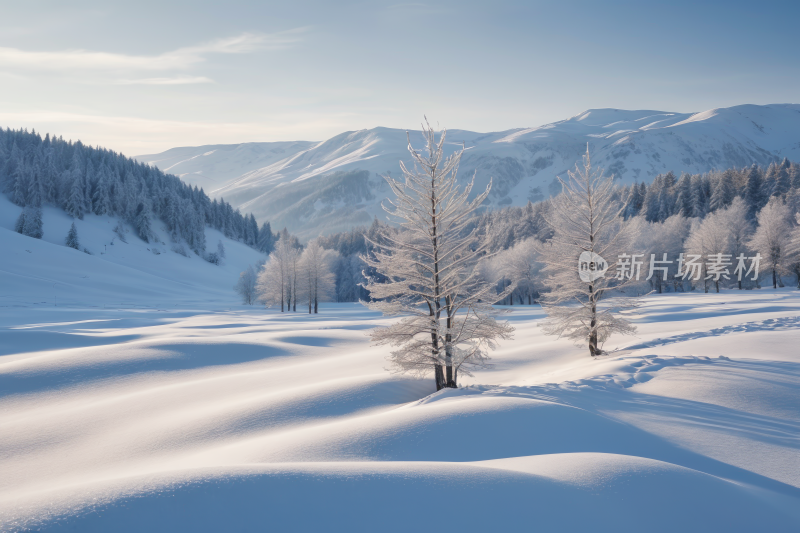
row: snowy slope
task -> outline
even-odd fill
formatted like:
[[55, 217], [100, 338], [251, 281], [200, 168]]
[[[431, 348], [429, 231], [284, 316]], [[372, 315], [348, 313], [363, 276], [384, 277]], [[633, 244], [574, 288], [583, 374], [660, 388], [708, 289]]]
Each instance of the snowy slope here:
[[73, 220], [61, 210], [51, 206], [43, 208], [44, 236], [41, 240], [21, 235], [13, 231], [14, 223], [22, 209], [0, 194], [0, 249], [2, 253], [0, 292], [0, 306], [104, 306], [113, 308], [136, 306], [174, 307], [178, 305], [228, 305], [238, 303], [239, 299], [233, 290], [240, 272], [266, 256], [238, 242], [229, 240], [215, 230], [206, 227], [207, 247], [214, 250], [221, 239], [226, 250], [226, 258], [220, 266], [212, 265], [188, 250], [188, 257], [174, 252], [160, 221], [155, 223], [154, 230], [165, 242], [145, 243], [132, 232], [127, 235], [127, 243], [122, 243], [113, 231], [118, 221], [115, 217], [86, 215], [84, 220], [75, 220], [81, 246], [87, 248], [93, 255], [66, 247], [63, 242]]
[[388, 321], [356, 304], [325, 305], [318, 316], [239, 307], [226, 312], [71, 309], [34, 306], [0, 307], [0, 526], [0, 530], [85, 531], [426, 531], [452, 528], [459, 531], [529, 531], [780, 532], [800, 529], [800, 360], [796, 348], [800, 322], [800, 291], [784, 290], [650, 295], [636, 317], [638, 337], [615, 337], [606, 346], [614, 355], [594, 361], [567, 341], [544, 336], [537, 324], [543, 316], [539, 307], [515, 307], [510, 317], [517, 335], [494, 352], [494, 366], [467, 380], [464, 388], [433, 393], [433, 378], [419, 380], [386, 372], [383, 348], [371, 346], [365, 332]]
[[165, 172], [177, 175], [187, 182], [202, 188], [206, 191], [218, 189], [226, 184], [230, 177], [265, 167], [312, 147], [315, 143], [298, 141], [294, 142], [246, 143], [234, 145], [208, 145], [197, 147], [183, 147], [171, 149], [159, 154], [136, 156], [140, 161], [157, 167]]
[[[766, 106], [744, 105], [692, 114], [645, 110], [631, 111], [612, 109], [589, 110], [568, 119], [539, 127], [484, 134], [458, 130], [448, 132], [452, 149], [463, 144], [468, 149], [463, 158], [460, 175], [465, 179], [476, 171], [478, 184], [482, 187], [493, 177], [493, 192], [488, 201], [490, 206], [518, 205], [544, 198], [559, 190], [554, 179], [571, 169], [589, 144], [594, 161], [625, 183], [650, 180], [656, 175], [667, 171], [696, 173], [756, 163], [762, 165], [787, 157], [791, 160], [800, 160], [800, 105], [778, 104]], [[232, 145], [224, 152], [218, 150], [209, 156], [199, 156], [212, 147], [184, 149], [188, 161], [162, 154], [137, 157], [177, 174], [190, 183], [200, 183], [197, 171], [209, 176], [214, 168], [215, 187], [206, 187], [206, 191], [280, 227], [285, 226], [307, 237], [335, 231], [368, 222], [374, 215], [383, 216], [379, 204], [389, 191], [379, 174], [399, 175], [398, 160], [408, 160], [406, 132], [387, 128], [342, 133], [326, 141], [287, 152], [286, 156], [256, 168], [248, 154], [258, 146], [267, 151], [273, 143]], [[422, 144], [420, 132], [411, 132], [412, 143], [419, 148]], [[205, 161], [217, 161], [205, 167]]]

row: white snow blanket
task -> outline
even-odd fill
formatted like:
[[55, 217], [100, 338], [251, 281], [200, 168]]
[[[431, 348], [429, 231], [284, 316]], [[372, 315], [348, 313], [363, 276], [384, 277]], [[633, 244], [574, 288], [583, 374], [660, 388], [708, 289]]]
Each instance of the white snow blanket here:
[[[239, 267], [258, 258], [227, 242], [229, 266], [220, 267], [172, 253], [154, 255], [143, 243], [115, 244], [113, 254], [98, 253], [109, 229], [88, 218], [78, 229], [95, 255], [88, 255], [47, 240], [48, 220], [45, 213], [45, 241], [28, 238], [1, 228], [0, 303], [0, 531], [427, 531], [450, 529], [457, 531], [800, 531], [800, 291], [767, 289], [706, 294], [650, 295], [633, 319], [640, 329], [636, 337], [614, 337], [605, 347], [611, 355], [592, 361], [587, 350], [542, 334], [540, 307], [514, 307], [508, 318], [516, 328], [515, 338], [493, 353], [493, 366], [463, 380], [463, 388], [434, 393], [433, 380], [396, 375], [385, 370], [385, 348], [370, 346], [368, 331], [389, 321], [355, 304], [323, 304], [319, 316], [236, 305], [232, 287]], [[167, 260], [183, 270], [157, 267]], [[55, 307], [52, 286], [62, 297]]]

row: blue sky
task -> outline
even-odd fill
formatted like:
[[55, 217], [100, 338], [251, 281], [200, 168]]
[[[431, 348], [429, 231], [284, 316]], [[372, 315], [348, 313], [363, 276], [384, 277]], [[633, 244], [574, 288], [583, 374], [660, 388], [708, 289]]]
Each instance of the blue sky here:
[[745, 103], [799, 102], [800, 75], [796, 31], [800, 2], [569, 2], [565, 1], [491, 2], [141, 2], [69, 3], [20, 2], [4, 8], [0, 23], [0, 126], [30, 128], [116, 149], [130, 155], [157, 152], [174, 146], [277, 140], [322, 140], [343, 131], [382, 126], [414, 129], [424, 115], [449, 128], [489, 131], [535, 126], [567, 118], [587, 109], [609, 107], [690, 112]]

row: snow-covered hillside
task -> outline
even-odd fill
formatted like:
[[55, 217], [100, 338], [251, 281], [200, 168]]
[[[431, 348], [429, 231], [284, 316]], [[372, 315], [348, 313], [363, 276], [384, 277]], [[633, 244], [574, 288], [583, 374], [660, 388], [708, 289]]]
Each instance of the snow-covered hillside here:
[[[0, 531], [423, 531], [710, 532], [796, 532], [800, 527], [800, 363], [796, 347], [800, 322], [800, 292], [792, 290], [650, 295], [636, 318], [638, 337], [614, 337], [605, 347], [619, 351], [595, 361], [567, 341], [544, 336], [537, 325], [543, 317], [540, 307], [515, 307], [510, 317], [517, 335], [494, 352], [494, 366], [464, 380], [469, 386], [434, 393], [433, 378], [415, 379], [385, 371], [385, 348], [371, 346], [364, 331], [388, 321], [356, 304], [327, 304], [314, 316], [240, 307], [225, 312], [59, 308], [28, 304], [0, 309]], [[58, 263], [41, 266], [57, 273]]]
[[[529, 200], [537, 201], [559, 191], [554, 178], [572, 168], [589, 143], [594, 162], [626, 183], [651, 180], [657, 174], [669, 171], [695, 173], [754, 164], [765, 165], [781, 159], [800, 160], [800, 105], [780, 104], [765, 106], [747, 105], [709, 110], [698, 114], [608, 109], [589, 110], [566, 120], [542, 126], [485, 134], [452, 129], [448, 136], [453, 149], [463, 144], [467, 149], [460, 168], [462, 180], [477, 172], [477, 182], [482, 188], [491, 177], [494, 183], [488, 206], [523, 205]], [[203, 184], [210, 196], [221, 197], [262, 220], [270, 220], [274, 227], [286, 227], [307, 237], [348, 228], [383, 215], [380, 204], [389, 191], [379, 174], [399, 175], [398, 160], [408, 160], [406, 132], [387, 128], [347, 132], [320, 143], [259, 143], [174, 149], [157, 155], [137, 156], [141, 160], [178, 175], [191, 184]], [[411, 132], [411, 142], [419, 147], [423, 142], [419, 132]], [[277, 148], [285, 150], [285, 157], [272, 156]]]
[[0, 194], [0, 248], [2, 252], [0, 306], [90, 306], [113, 308], [136, 306], [163, 307], [212, 305], [213, 308], [238, 303], [239, 299], [233, 289], [240, 272], [266, 256], [241, 243], [228, 239], [214, 229], [205, 228], [208, 248], [215, 251], [219, 241], [223, 241], [226, 257], [220, 266], [209, 263], [184, 246], [186, 255], [175, 252], [162, 223], [157, 221], [153, 227], [162, 240], [156, 243], [145, 243], [131, 231], [126, 236], [127, 243], [121, 242], [113, 230], [119, 221], [115, 217], [87, 214], [83, 220], [74, 220], [82, 249], [86, 248], [92, 255], [65, 246], [64, 241], [73, 219], [61, 210], [51, 206], [43, 207], [44, 235], [41, 240], [21, 235], [13, 231], [14, 223], [22, 210]]
[[200, 147], [181, 147], [171, 149], [159, 154], [136, 156], [139, 160], [155, 166], [165, 172], [178, 175], [184, 181], [205, 189], [207, 191], [219, 189], [227, 184], [231, 177], [266, 167], [313, 147], [316, 143], [302, 141], [290, 142], [246, 143], [231, 145], [208, 145]]

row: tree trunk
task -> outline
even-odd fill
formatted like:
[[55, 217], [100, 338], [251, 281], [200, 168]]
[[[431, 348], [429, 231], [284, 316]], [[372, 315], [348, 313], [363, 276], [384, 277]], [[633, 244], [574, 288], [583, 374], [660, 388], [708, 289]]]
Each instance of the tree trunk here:
[[776, 289], [777, 289], [777, 277], [776, 270], [774, 267], [772, 270], [773, 288]]
[[718, 293], [720, 292], [719, 287], [719, 280], [715, 280], [715, 285], [716, 293]]
[[318, 299], [315, 295], [314, 302], [314, 314], [318, 314]]
[[457, 388], [455, 377], [453, 371], [452, 346], [452, 335], [450, 332], [453, 326], [453, 312], [450, 298], [449, 296], [445, 298], [447, 318], [446, 323], [448, 330], [445, 336], [445, 340], [446, 382], [446, 386], [449, 388]]
[[589, 350], [592, 357], [599, 355], [597, 347], [597, 343], [596, 320], [597, 313], [596, 312], [596, 303], [593, 290], [593, 286], [591, 283], [589, 287], [591, 312], [590, 330], [589, 341]]
[[435, 373], [436, 387], [437, 391], [442, 390], [446, 385], [442, 365], [436, 363], [435, 368]]

